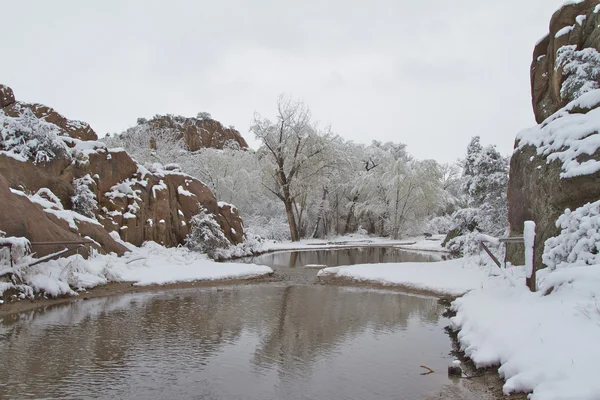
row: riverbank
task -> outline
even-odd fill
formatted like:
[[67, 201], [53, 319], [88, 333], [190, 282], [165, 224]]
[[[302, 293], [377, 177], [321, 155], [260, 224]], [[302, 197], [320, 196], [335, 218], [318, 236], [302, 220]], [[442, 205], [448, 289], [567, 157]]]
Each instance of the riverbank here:
[[0, 318], [15, 316], [19, 313], [29, 311], [36, 309], [43, 309], [73, 302], [89, 300], [89, 299], [134, 293], [157, 292], [171, 290], [193, 288], [203, 288], [246, 285], [264, 283], [273, 280], [270, 274], [268, 275], [243, 277], [230, 279], [181, 282], [159, 285], [160, 284], [142, 286], [134, 284], [137, 282], [112, 282], [77, 293], [77, 295], [66, 295], [58, 297], [36, 297], [32, 299], [22, 299], [12, 302], [5, 302], [0, 308]]
[[13, 309], [12, 304], [46, 301], [51, 302], [70, 297], [79, 298], [81, 293], [93, 291], [106, 291], [110, 294], [113, 287], [120, 289], [127, 286], [142, 287], [155, 286], [164, 288], [168, 285], [183, 285], [204, 282], [208, 285], [235, 280], [250, 279], [269, 275], [273, 273], [272, 269], [266, 266], [252, 264], [217, 262], [211, 260], [205, 255], [189, 251], [185, 248], [166, 248], [154, 242], [147, 242], [141, 248], [129, 245], [130, 251], [120, 258], [113, 254], [107, 255], [98, 255], [85, 259], [79, 255], [61, 258], [25, 268], [15, 267], [12, 273], [22, 278], [18, 285], [11, 282], [0, 282], [0, 312], [4, 314], [7, 308]]

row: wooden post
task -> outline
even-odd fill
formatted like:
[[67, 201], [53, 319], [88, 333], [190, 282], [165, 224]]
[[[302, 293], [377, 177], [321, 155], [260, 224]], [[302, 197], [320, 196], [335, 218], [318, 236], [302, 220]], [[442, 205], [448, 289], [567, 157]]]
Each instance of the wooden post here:
[[525, 264], [527, 273], [526, 278], [526, 285], [532, 292], [536, 292], [536, 271], [535, 260], [536, 226], [535, 222], [531, 221], [525, 221], [524, 226], [524, 235], [525, 253]]
[[[536, 273], [535, 256], [533, 260], [533, 261], [531, 277], [530, 278], [526, 278], [526, 284], [529, 289], [533, 292], [537, 292], [536, 281]], [[534, 238], [533, 248], [535, 249], [535, 240]]]

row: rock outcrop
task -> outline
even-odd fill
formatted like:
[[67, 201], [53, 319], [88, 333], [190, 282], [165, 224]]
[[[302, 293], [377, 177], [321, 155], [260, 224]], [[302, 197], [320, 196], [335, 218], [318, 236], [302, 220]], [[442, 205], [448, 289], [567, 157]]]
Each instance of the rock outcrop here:
[[[0, 230], [11, 236], [24, 236], [33, 241], [75, 240], [87, 236], [99, 243], [104, 251], [122, 253], [126, 250], [108, 233], [116, 232], [122, 240], [140, 246], [144, 241], [152, 240], [167, 246], [175, 246], [183, 243], [190, 230], [190, 219], [202, 209], [213, 215], [232, 245], [240, 243], [244, 237], [243, 224], [235, 208], [218, 202], [209, 189], [198, 180], [186, 174], [154, 167], [150, 170], [138, 164], [122, 149], [109, 149], [104, 143], [96, 141], [97, 136], [88, 124], [67, 119], [49, 107], [15, 101], [12, 89], [0, 85], [0, 96], [3, 106], [0, 113]], [[91, 200], [91, 215], [84, 216], [74, 211], [73, 197], [76, 191], [76, 185], [83, 185]], [[37, 254], [49, 254], [55, 249], [43, 248]], [[54, 199], [54, 203], [44, 198], [44, 194]]]
[[[566, 5], [554, 14], [550, 26], [550, 34], [537, 45], [534, 52], [531, 73], [533, 108], [539, 125], [520, 133], [517, 137], [514, 153], [511, 160], [508, 192], [510, 236], [522, 236], [524, 220], [534, 220], [537, 225], [535, 260], [537, 268], [543, 267], [542, 256], [545, 240], [560, 233], [555, 221], [568, 208], [573, 209], [600, 199], [600, 52], [600, 6], [597, 1], [588, 1]], [[516, 264], [523, 264], [523, 246], [509, 244], [507, 259]]]
[[226, 147], [233, 147], [243, 149], [248, 149], [247, 143], [238, 131], [232, 127], [226, 128], [218, 121], [214, 120], [208, 115], [197, 118], [188, 118], [180, 116], [166, 115], [158, 115], [153, 118], [148, 120], [142, 118], [138, 120], [138, 125], [130, 129], [124, 133], [124, 135], [146, 131], [151, 132], [161, 132], [172, 135], [175, 139], [182, 139], [187, 150], [192, 151], [196, 151], [203, 148], [211, 148], [222, 149]]
[[597, 87], [599, 71], [580, 69], [585, 61], [593, 59], [595, 55], [591, 50], [600, 51], [600, 7], [597, 0], [586, 0], [577, 4], [568, 4], [564, 6], [553, 15], [550, 23], [549, 34], [538, 43], [534, 50], [531, 68], [531, 82], [532, 100], [536, 121], [540, 123], [580, 95], [581, 86], [575, 82], [571, 85], [563, 85], [566, 81], [571, 80], [575, 81], [579, 78], [596, 82]]

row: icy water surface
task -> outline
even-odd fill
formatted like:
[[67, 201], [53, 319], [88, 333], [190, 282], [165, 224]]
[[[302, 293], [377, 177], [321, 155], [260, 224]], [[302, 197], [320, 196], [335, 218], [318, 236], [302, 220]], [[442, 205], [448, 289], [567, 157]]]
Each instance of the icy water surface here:
[[[188, 289], [91, 299], [8, 317], [0, 321], [0, 398], [214, 399], [421, 399], [448, 383], [446, 367], [450, 361], [451, 342], [442, 329], [449, 322], [440, 316], [443, 311], [435, 298], [411, 296], [389, 291], [284, 282], [218, 288]], [[421, 364], [438, 371], [426, 376]], [[318, 270], [309, 270], [315, 276]]]

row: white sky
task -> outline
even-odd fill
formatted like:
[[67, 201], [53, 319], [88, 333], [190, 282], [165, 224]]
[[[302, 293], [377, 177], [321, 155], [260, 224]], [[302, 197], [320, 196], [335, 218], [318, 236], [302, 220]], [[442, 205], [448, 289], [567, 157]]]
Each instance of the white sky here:
[[495, 143], [503, 153], [510, 153], [517, 131], [535, 124], [530, 101], [529, 69], [534, 43], [546, 34], [551, 15], [565, 0], [431, 0], [426, 2], [395, 0], [311, 0], [291, 2], [274, 0], [236, 1], [66, 1], [0, 0], [3, 37], [1, 47], [0, 82], [12, 86], [18, 100], [47, 103], [69, 118], [88, 121], [99, 134], [122, 131], [135, 124], [136, 118], [168, 113], [194, 116], [200, 111], [207, 111], [226, 125], [234, 125], [255, 148], [257, 143], [248, 131], [254, 111], [271, 117], [278, 95], [284, 92], [305, 101], [312, 109], [314, 118], [345, 138], [366, 144], [373, 140], [404, 142], [413, 156], [450, 162], [463, 155], [471, 136], [480, 135], [484, 144]]

